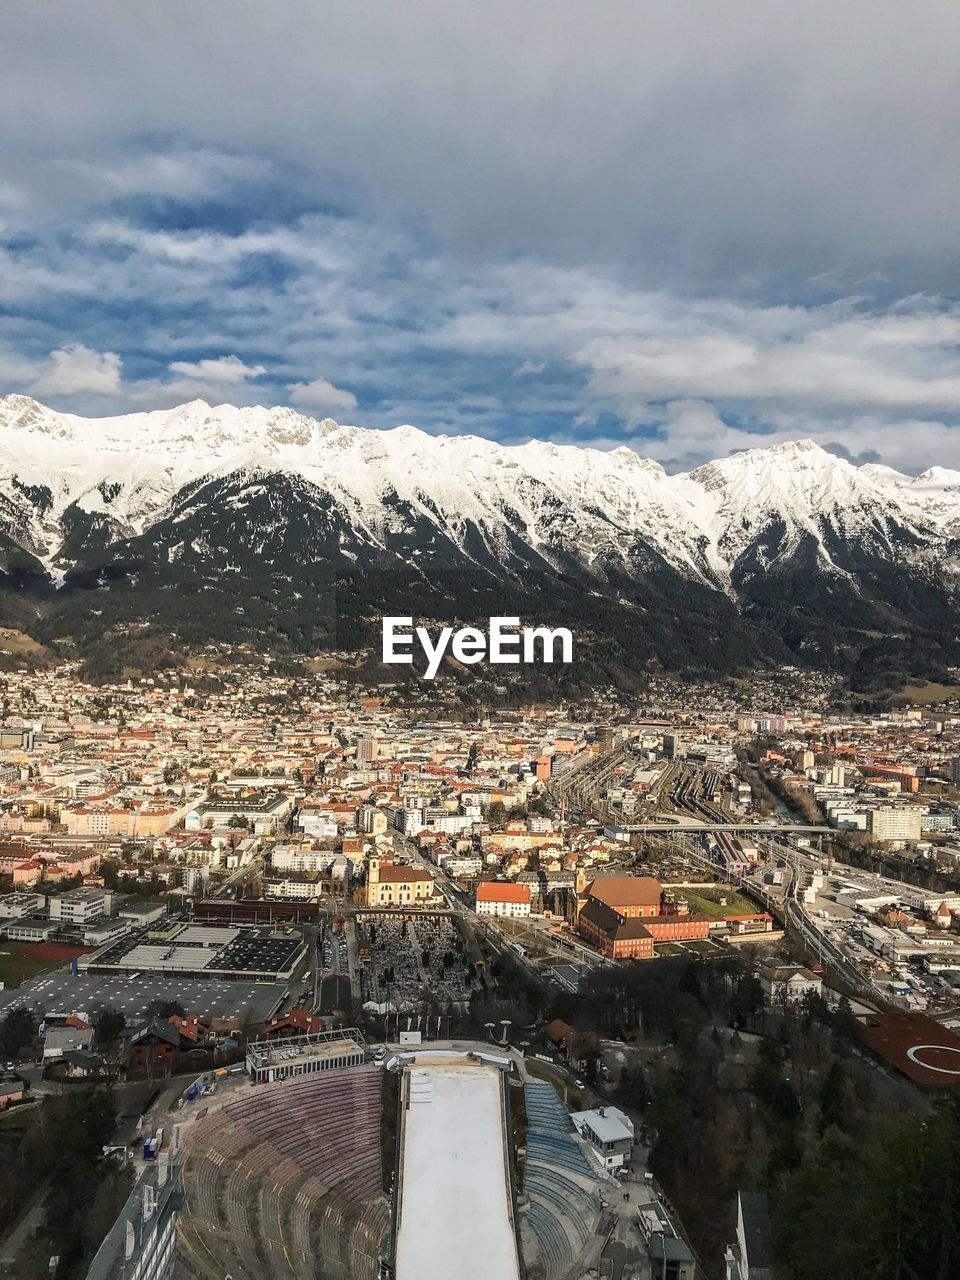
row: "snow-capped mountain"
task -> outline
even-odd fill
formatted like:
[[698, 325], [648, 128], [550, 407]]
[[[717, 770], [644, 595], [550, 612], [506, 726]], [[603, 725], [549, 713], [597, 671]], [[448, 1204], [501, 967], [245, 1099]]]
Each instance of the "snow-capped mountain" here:
[[212, 613], [240, 631], [296, 648], [362, 629], [362, 620], [398, 604], [403, 611], [462, 616], [507, 599], [541, 611], [573, 611], [641, 658], [688, 664], [797, 656], [847, 665], [884, 636], [933, 632], [934, 663], [954, 660], [954, 585], [960, 517], [960, 473], [935, 468], [914, 479], [876, 464], [858, 468], [807, 440], [748, 450], [676, 476], [625, 447], [609, 452], [536, 442], [511, 448], [472, 436], [432, 436], [407, 425], [384, 432], [309, 418], [291, 409], [193, 404], [113, 418], [85, 419], [53, 411], [22, 395], [0, 399], [0, 566], [19, 595], [37, 596], [38, 626], [51, 634], [91, 637], [91, 618], [103, 618], [101, 630], [172, 621], [169, 629], [198, 642]]

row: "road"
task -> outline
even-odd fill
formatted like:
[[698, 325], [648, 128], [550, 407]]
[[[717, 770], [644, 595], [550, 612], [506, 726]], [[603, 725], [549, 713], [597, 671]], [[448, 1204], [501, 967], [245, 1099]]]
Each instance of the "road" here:
[[252, 862], [236, 868], [218, 885], [210, 891], [210, 897], [236, 897], [241, 896], [239, 891], [251, 880], [262, 874], [263, 868], [262, 858], [256, 857]]

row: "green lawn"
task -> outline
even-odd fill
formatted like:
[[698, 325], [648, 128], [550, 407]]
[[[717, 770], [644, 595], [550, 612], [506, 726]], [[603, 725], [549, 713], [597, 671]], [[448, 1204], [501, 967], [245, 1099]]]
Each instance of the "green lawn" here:
[[708, 940], [700, 939], [692, 939], [682, 944], [683, 949], [690, 951], [703, 952], [711, 952], [716, 949], [715, 944]]
[[54, 967], [56, 962], [49, 959], [21, 953], [14, 944], [0, 944], [0, 980], [8, 990], [19, 985], [25, 980], [48, 968]]
[[[715, 919], [731, 915], [756, 913], [760, 909], [744, 897], [731, 889], [703, 890], [695, 890], [677, 887], [676, 893], [689, 901], [691, 914], [705, 915]], [[726, 898], [726, 906], [720, 903], [721, 898]]]
[[656, 956], [673, 955], [682, 954], [683, 948], [676, 943], [670, 942], [654, 943], [654, 952]]

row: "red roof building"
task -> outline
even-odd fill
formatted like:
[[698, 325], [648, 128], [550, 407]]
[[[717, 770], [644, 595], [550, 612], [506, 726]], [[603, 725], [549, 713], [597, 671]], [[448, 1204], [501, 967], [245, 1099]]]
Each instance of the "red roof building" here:
[[530, 885], [505, 881], [482, 881], [476, 887], [476, 910], [478, 915], [501, 917], [521, 917], [530, 915]]

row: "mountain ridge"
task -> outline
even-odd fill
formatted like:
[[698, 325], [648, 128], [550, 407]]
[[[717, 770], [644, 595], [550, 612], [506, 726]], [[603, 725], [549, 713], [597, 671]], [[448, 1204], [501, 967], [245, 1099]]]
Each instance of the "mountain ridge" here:
[[[879, 645], [883, 663], [905, 661], [912, 641], [925, 669], [960, 663], [960, 612], [955, 595], [960, 556], [960, 473], [933, 467], [914, 479], [873, 463], [858, 467], [808, 439], [761, 445], [674, 475], [627, 447], [606, 451], [537, 441], [507, 446], [475, 436], [434, 436], [408, 425], [384, 431], [318, 419], [289, 408], [210, 406], [204, 401], [97, 420], [59, 413], [23, 395], [0, 398], [0, 562], [7, 618], [19, 624], [32, 614], [34, 630], [51, 641], [64, 636], [83, 653], [96, 641], [87, 615], [104, 618], [102, 629], [121, 637], [144, 625], [159, 639], [167, 616], [172, 635], [196, 645], [219, 611], [239, 633], [293, 651], [364, 640], [376, 611], [403, 611], [463, 618], [503, 597], [554, 614], [573, 611], [626, 669], [642, 670], [654, 664], [734, 667], [790, 659], [852, 672]], [[198, 627], [170, 602], [172, 585], [195, 599]], [[303, 586], [316, 597], [310, 615]]]

